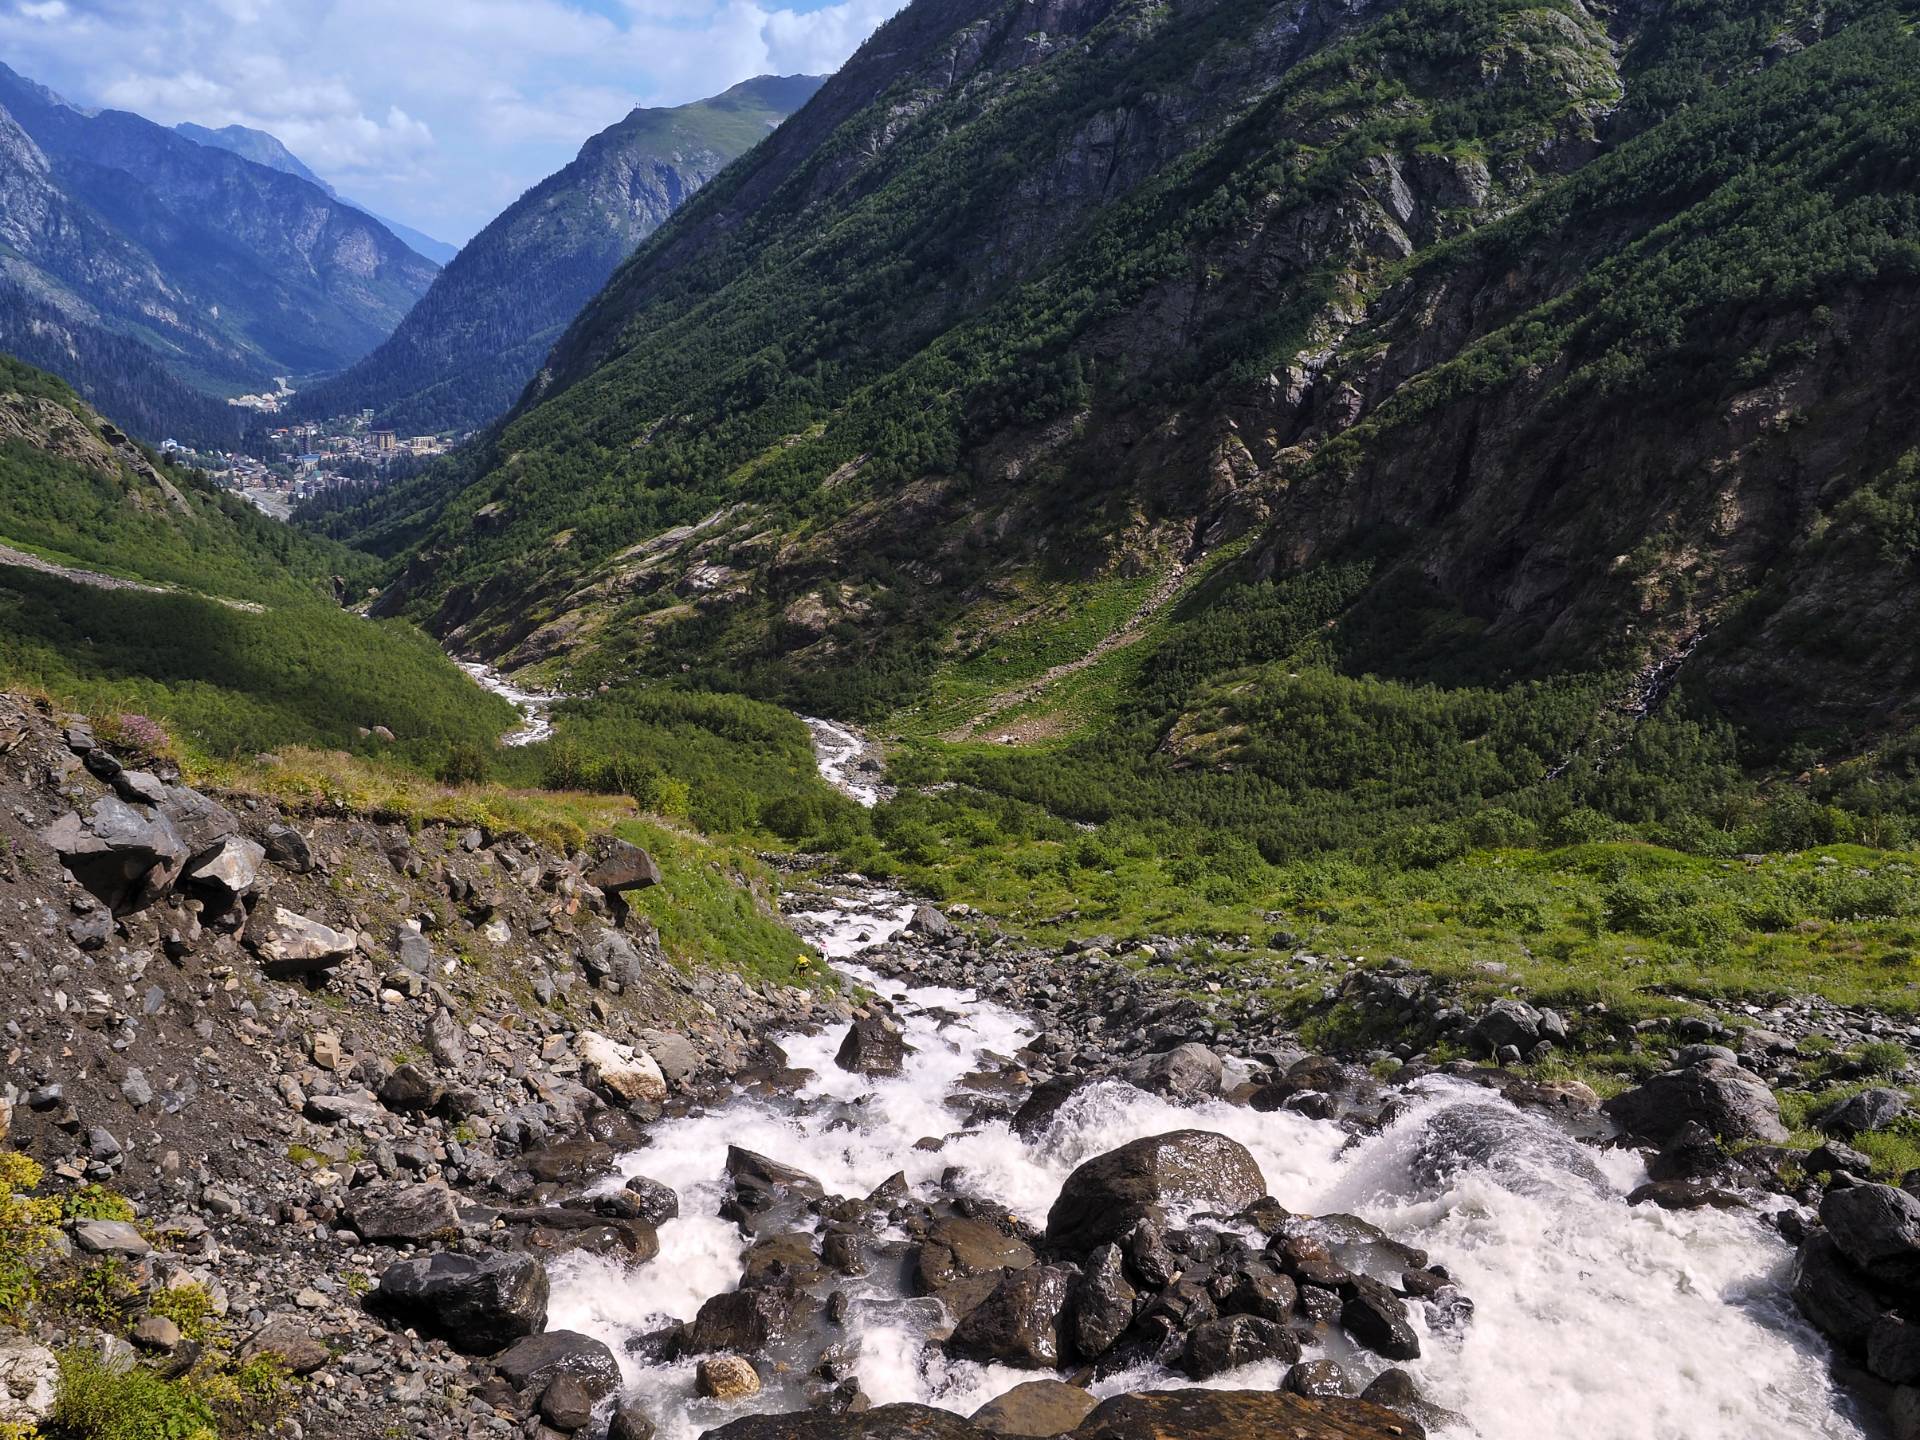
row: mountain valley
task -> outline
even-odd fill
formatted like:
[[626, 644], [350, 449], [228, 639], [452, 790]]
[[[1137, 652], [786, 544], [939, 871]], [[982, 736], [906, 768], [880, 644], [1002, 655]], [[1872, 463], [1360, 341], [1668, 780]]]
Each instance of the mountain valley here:
[[[1920, 531], [1920, 15], [1910, 1], [1592, 0], [911, 0], [827, 76], [758, 77], [694, 105], [632, 111], [445, 262], [339, 198], [264, 130], [169, 131], [0, 77], [0, 451], [0, 1184], [0, 1440], [234, 1440], [247, 1435], [565, 1440], [1539, 1440], [1912, 1440], [1920, 1423]], [[473, 434], [271, 519], [143, 436], [215, 406], [279, 345], [309, 356], [286, 420], [349, 416], [363, 436]], [[219, 245], [178, 217], [243, 189], [276, 205]], [[298, 200], [300, 286], [259, 269]]]

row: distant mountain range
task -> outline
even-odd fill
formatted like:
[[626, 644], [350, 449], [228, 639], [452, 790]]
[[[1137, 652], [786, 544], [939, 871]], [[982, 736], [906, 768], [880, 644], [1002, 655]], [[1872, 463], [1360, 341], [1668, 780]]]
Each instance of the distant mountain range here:
[[237, 431], [241, 418], [220, 402], [228, 394], [270, 388], [276, 376], [304, 377], [338, 371], [384, 340], [431, 283], [437, 268], [368, 214], [335, 198], [313, 180], [195, 140], [127, 112], [86, 110], [0, 64], [0, 347], [69, 378], [99, 408], [145, 433], [174, 428], [210, 440]]
[[332, 381], [302, 392], [299, 413], [320, 417], [372, 407], [382, 424], [411, 432], [477, 427], [507, 411], [538, 372], [552, 344], [615, 271], [686, 199], [813, 97], [824, 77], [792, 76], [752, 78], [716, 97], [678, 107], [639, 109], [587, 142], [573, 162], [529, 191], [462, 249], [389, 341]]
[[314, 172], [271, 133], [235, 124], [215, 130], [185, 121], [172, 127], [178, 133], [202, 145], [225, 150], [262, 165], [307, 180], [334, 198], [375, 218], [420, 255], [443, 267], [457, 254], [459, 248], [386, 217], [342, 195], [333, 186]]

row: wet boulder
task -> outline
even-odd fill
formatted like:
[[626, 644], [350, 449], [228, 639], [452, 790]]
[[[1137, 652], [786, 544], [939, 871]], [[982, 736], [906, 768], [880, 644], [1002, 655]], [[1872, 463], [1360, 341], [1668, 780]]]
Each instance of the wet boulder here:
[[1250, 1152], [1226, 1136], [1199, 1130], [1184, 1130], [1140, 1139], [1083, 1163], [1067, 1179], [1047, 1218], [1046, 1241], [1056, 1251], [1080, 1253], [1125, 1236], [1141, 1219], [1170, 1210], [1206, 1210], [1229, 1215], [1240, 1212], [1266, 1193], [1265, 1180]]
[[1299, 1362], [1292, 1366], [1283, 1380], [1283, 1386], [1288, 1392], [1310, 1398], [1334, 1398], [1350, 1395], [1353, 1390], [1352, 1382], [1344, 1370], [1336, 1361], [1326, 1359]]
[[583, 1031], [575, 1039], [575, 1051], [581, 1063], [582, 1077], [590, 1088], [622, 1107], [662, 1103], [668, 1098], [668, 1088], [660, 1068], [646, 1052], [591, 1031]]
[[1710, 1059], [1689, 1067], [1666, 1072], [1605, 1102], [1604, 1112], [1630, 1134], [1663, 1144], [1691, 1121], [1725, 1140], [1754, 1140], [1783, 1144], [1789, 1137], [1773, 1093], [1758, 1076], [1724, 1060]]
[[1196, 1388], [1176, 1391], [1141, 1391], [1103, 1401], [1074, 1433], [1076, 1440], [1276, 1440], [1424, 1440], [1425, 1429], [1408, 1417], [1362, 1400], [1309, 1398], [1285, 1392], [1215, 1390]]
[[194, 853], [166, 815], [130, 805], [115, 797], [103, 797], [83, 816], [75, 812], [64, 815], [43, 831], [40, 839], [55, 852], [74, 879], [119, 917], [150, 907], [167, 894]]
[[1846, 1259], [1830, 1235], [1817, 1233], [1806, 1238], [1795, 1259], [1790, 1292], [1795, 1305], [1806, 1318], [1840, 1348], [1858, 1353], [1884, 1309], [1869, 1284]]
[[1057, 1380], [1041, 1379], [1021, 1383], [977, 1409], [971, 1417], [973, 1424], [993, 1434], [1010, 1437], [1055, 1437], [1073, 1431], [1100, 1402], [1084, 1389]]
[[1248, 1314], [1283, 1323], [1291, 1316], [1298, 1299], [1298, 1288], [1293, 1278], [1260, 1264], [1250, 1264], [1233, 1274], [1220, 1297], [1220, 1308], [1227, 1314]]
[[919, 1294], [938, 1295], [967, 1280], [1002, 1276], [1009, 1271], [1024, 1269], [1034, 1264], [1037, 1258], [1029, 1245], [982, 1218], [943, 1217], [930, 1224], [914, 1258], [914, 1287]]
[[756, 1353], [787, 1333], [796, 1311], [795, 1296], [791, 1290], [770, 1286], [739, 1290], [707, 1299], [686, 1332], [683, 1348], [691, 1354], [726, 1352]]
[[1076, 1274], [1062, 1266], [1036, 1266], [1008, 1274], [990, 1294], [959, 1321], [947, 1346], [958, 1357], [1028, 1368], [1058, 1368], [1071, 1354], [1070, 1306]]
[[263, 900], [252, 912], [241, 940], [254, 952], [268, 975], [286, 978], [333, 969], [353, 956], [357, 942], [353, 932], [338, 930], [268, 900]]
[[602, 1342], [578, 1332], [559, 1330], [524, 1337], [494, 1359], [494, 1368], [513, 1388], [531, 1396], [543, 1395], [549, 1385], [564, 1375], [580, 1383], [595, 1402], [614, 1392], [621, 1380], [618, 1362], [610, 1349]]
[[1824, 1111], [1816, 1120], [1819, 1127], [1829, 1133], [1849, 1138], [1856, 1135], [1883, 1129], [1904, 1114], [1907, 1104], [1906, 1096], [1900, 1091], [1885, 1087], [1872, 1087], [1842, 1101]]
[[678, 1193], [663, 1183], [644, 1176], [633, 1176], [626, 1181], [622, 1194], [632, 1196], [631, 1213], [635, 1217], [657, 1226], [681, 1214]]
[[1127, 1080], [1139, 1089], [1180, 1101], [1190, 1101], [1220, 1094], [1224, 1078], [1224, 1064], [1216, 1053], [1201, 1044], [1189, 1042], [1162, 1053], [1145, 1056], [1132, 1063], [1125, 1072]]
[[1470, 1430], [1463, 1417], [1425, 1399], [1408, 1373], [1396, 1367], [1379, 1372], [1360, 1394], [1364, 1401], [1397, 1413], [1425, 1428]]
[[984, 1440], [992, 1434], [951, 1411], [915, 1404], [891, 1404], [853, 1413], [835, 1414], [824, 1411], [803, 1411], [785, 1414], [747, 1416], [706, 1432], [700, 1440]]
[[535, 1258], [519, 1254], [496, 1254], [480, 1257], [449, 1253], [399, 1261], [384, 1271], [368, 1307], [397, 1323], [438, 1335], [470, 1355], [492, 1353], [545, 1329], [550, 1288], [546, 1268]]
[[1675, 1132], [1647, 1163], [1649, 1178], [1654, 1182], [1700, 1180], [1709, 1179], [1722, 1171], [1729, 1162], [1729, 1155], [1708, 1130], [1697, 1122], [1688, 1122]]
[[[758, 1393], [762, 1387], [760, 1376], [751, 1362], [742, 1356], [724, 1354], [705, 1357], [697, 1363], [695, 1378], [696, 1393], [704, 1397], [726, 1402], [747, 1398]], [[709, 1435], [720, 1433], [710, 1430]]]
[[795, 1168], [736, 1146], [729, 1146], [724, 1169], [732, 1184], [732, 1204], [748, 1214], [757, 1214], [786, 1199], [805, 1201], [824, 1198], [826, 1189], [818, 1179]]
[[1418, 1338], [1408, 1321], [1405, 1303], [1382, 1283], [1359, 1276], [1353, 1282], [1342, 1307], [1340, 1324], [1353, 1339], [1368, 1349], [1388, 1359], [1407, 1360], [1418, 1358], [1421, 1352]]
[[1038, 1085], [1016, 1111], [1011, 1120], [1012, 1129], [1023, 1138], [1032, 1139], [1041, 1133], [1073, 1095], [1089, 1082], [1082, 1075], [1065, 1075], [1052, 1077]]
[[1275, 1360], [1294, 1362], [1301, 1356], [1298, 1336], [1284, 1325], [1256, 1316], [1238, 1313], [1203, 1323], [1189, 1332], [1181, 1357], [1181, 1368], [1191, 1379], [1204, 1380], [1243, 1365]]
[[906, 1048], [902, 1033], [889, 1017], [877, 1011], [856, 1016], [835, 1056], [835, 1063], [840, 1069], [857, 1074], [884, 1076], [899, 1075], [903, 1070]]
[[1820, 1217], [1839, 1252], [1873, 1282], [1897, 1288], [1920, 1286], [1920, 1200], [1901, 1189], [1880, 1184], [1859, 1184], [1829, 1190], [1820, 1205]]
[[1139, 1308], [1139, 1293], [1127, 1277], [1120, 1246], [1110, 1243], [1096, 1249], [1089, 1255], [1075, 1291], [1073, 1311], [1074, 1345], [1081, 1357], [1094, 1360], [1112, 1348], [1131, 1325]]

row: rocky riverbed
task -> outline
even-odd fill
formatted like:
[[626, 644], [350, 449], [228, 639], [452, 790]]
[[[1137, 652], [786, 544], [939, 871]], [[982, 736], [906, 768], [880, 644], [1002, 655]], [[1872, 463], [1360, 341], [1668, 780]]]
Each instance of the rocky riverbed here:
[[[274, 1355], [301, 1376], [282, 1433], [334, 1436], [845, 1437], [1032, 1435], [1516, 1440], [1563, 1432], [1614, 1440], [1869, 1436], [1919, 1410], [1905, 1315], [1920, 1268], [1920, 1204], [1893, 1187], [1850, 1182], [1845, 1136], [1887, 1121], [1873, 1093], [1831, 1123], [1830, 1178], [1782, 1194], [1779, 1110], [1762, 1077], [1794, 1043], [1786, 1029], [1707, 1029], [1668, 1056], [1669, 1072], [1602, 1105], [1582, 1084], [1531, 1079], [1520, 1065], [1605, 1017], [1553, 1015], [1516, 1000], [1464, 1016], [1414, 973], [1323, 960], [1330, 995], [1405, 1021], [1405, 1060], [1309, 1054], [1234, 984], [1230, 960], [1192, 960], [1166, 939], [1150, 967], [1098, 944], [1049, 953], [854, 876], [794, 878], [787, 917], [837, 968], [837, 983], [806, 991], [673, 966], [621, 897], [660, 879], [649, 856], [604, 838], [564, 855], [511, 836], [285, 811], [255, 798], [206, 795], [122, 763], [85, 730], [11, 702], [0, 708], [8, 1144], [44, 1163], [52, 1195], [92, 1182], [131, 1201], [133, 1221], [74, 1215], [36, 1263], [47, 1299], [0, 1348], [0, 1419], [32, 1418], [49, 1404], [55, 1354], [71, 1347], [174, 1374], [212, 1361], [204, 1346]], [[120, 1319], [61, 1305], [62, 1287], [113, 1264]], [[168, 1332], [159, 1296], [191, 1288], [206, 1296], [212, 1329]], [[1427, 1064], [1416, 1038], [1460, 1036], [1498, 1064]]]

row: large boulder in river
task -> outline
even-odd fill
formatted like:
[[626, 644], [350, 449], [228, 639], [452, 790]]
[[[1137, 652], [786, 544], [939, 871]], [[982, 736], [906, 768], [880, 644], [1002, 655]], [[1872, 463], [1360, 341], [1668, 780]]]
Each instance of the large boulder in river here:
[[730, 1145], [724, 1166], [732, 1185], [732, 1202], [740, 1209], [752, 1214], [768, 1209], [783, 1199], [806, 1201], [824, 1198], [826, 1189], [818, 1179], [804, 1172], [760, 1154]]
[[153, 905], [167, 893], [193, 854], [171, 820], [146, 808], [137, 808], [113, 797], [97, 800], [84, 817], [77, 813], [65, 814], [42, 832], [41, 838], [78, 882], [119, 917]]
[[1125, 1073], [1128, 1081], [1140, 1089], [1177, 1100], [1192, 1100], [1220, 1094], [1224, 1077], [1224, 1063], [1215, 1052], [1197, 1043], [1187, 1042], [1165, 1052], [1142, 1057], [1129, 1065]]
[[1902, 1189], [1880, 1184], [1862, 1184], [1828, 1190], [1820, 1205], [1820, 1216], [1838, 1250], [1871, 1280], [1890, 1287], [1905, 1288], [1920, 1285], [1920, 1201]]
[[1279, 1440], [1424, 1440], [1425, 1430], [1408, 1417], [1358, 1399], [1314, 1399], [1277, 1391], [1233, 1391], [1196, 1388], [1176, 1391], [1142, 1391], [1105, 1400], [1073, 1433], [1077, 1440]]
[[520, 1339], [493, 1361], [496, 1371], [516, 1389], [533, 1396], [541, 1395], [552, 1382], [564, 1375], [579, 1381], [595, 1401], [613, 1392], [622, 1381], [619, 1365], [610, 1348], [598, 1340], [578, 1332], [558, 1329]]
[[1076, 1273], [1067, 1267], [1038, 1266], [1008, 1274], [991, 1293], [961, 1319], [949, 1342], [950, 1352], [964, 1358], [1031, 1368], [1059, 1368], [1072, 1351], [1068, 1317]]
[[1038, 1379], [1018, 1384], [973, 1412], [972, 1423], [996, 1435], [1037, 1440], [1063, 1435], [1075, 1429], [1100, 1402], [1085, 1389], [1052, 1379]]
[[1691, 1066], [1664, 1073], [1607, 1101], [1602, 1110], [1630, 1134], [1663, 1144], [1691, 1121], [1723, 1139], [1783, 1143], [1789, 1138], [1774, 1095], [1761, 1078], [1724, 1059], [1707, 1059]]
[[1087, 1161], [1071, 1173], [1050, 1211], [1046, 1231], [1048, 1245], [1063, 1252], [1081, 1253], [1125, 1236], [1137, 1222], [1157, 1212], [1206, 1210], [1231, 1216], [1266, 1195], [1266, 1183], [1250, 1151], [1227, 1136], [1199, 1130], [1184, 1130], [1143, 1138]]
[[445, 1253], [397, 1262], [384, 1272], [368, 1306], [396, 1322], [442, 1336], [459, 1350], [475, 1354], [491, 1353], [545, 1328], [550, 1287], [546, 1269], [536, 1258], [521, 1254], [496, 1254], [478, 1258], [461, 1254]]
[[1805, 1239], [1797, 1256], [1792, 1276], [1791, 1293], [1795, 1305], [1808, 1320], [1842, 1350], [1859, 1352], [1865, 1345], [1884, 1308], [1868, 1283], [1852, 1266], [1829, 1235], [1817, 1233]]
[[1037, 1257], [1028, 1245], [983, 1218], [943, 1217], [932, 1222], [921, 1241], [914, 1265], [914, 1282], [917, 1293], [937, 1295], [964, 1281], [991, 1276], [996, 1279], [1009, 1271], [1027, 1268], [1035, 1263]]
[[703, 1433], [702, 1440], [987, 1440], [991, 1434], [951, 1411], [910, 1403], [879, 1406], [859, 1413], [834, 1414], [816, 1409], [785, 1414], [747, 1416]]
[[840, 1069], [857, 1074], [892, 1076], [902, 1073], [906, 1048], [901, 1030], [884, 1014], [875, 1011], [855, 1017], [835, 1057], [835, 1063]]
[[1181, 1367], [1189, 1377], [1201, 1381], [1243, 1365], [1273, 1360], [1296, 1362], [1302, 1353], [1298, 1334], [1278, 1322], [1247, 1314], [1237, 1314], [1203, 1322], [1188, 1334], [1181, 1358]]

